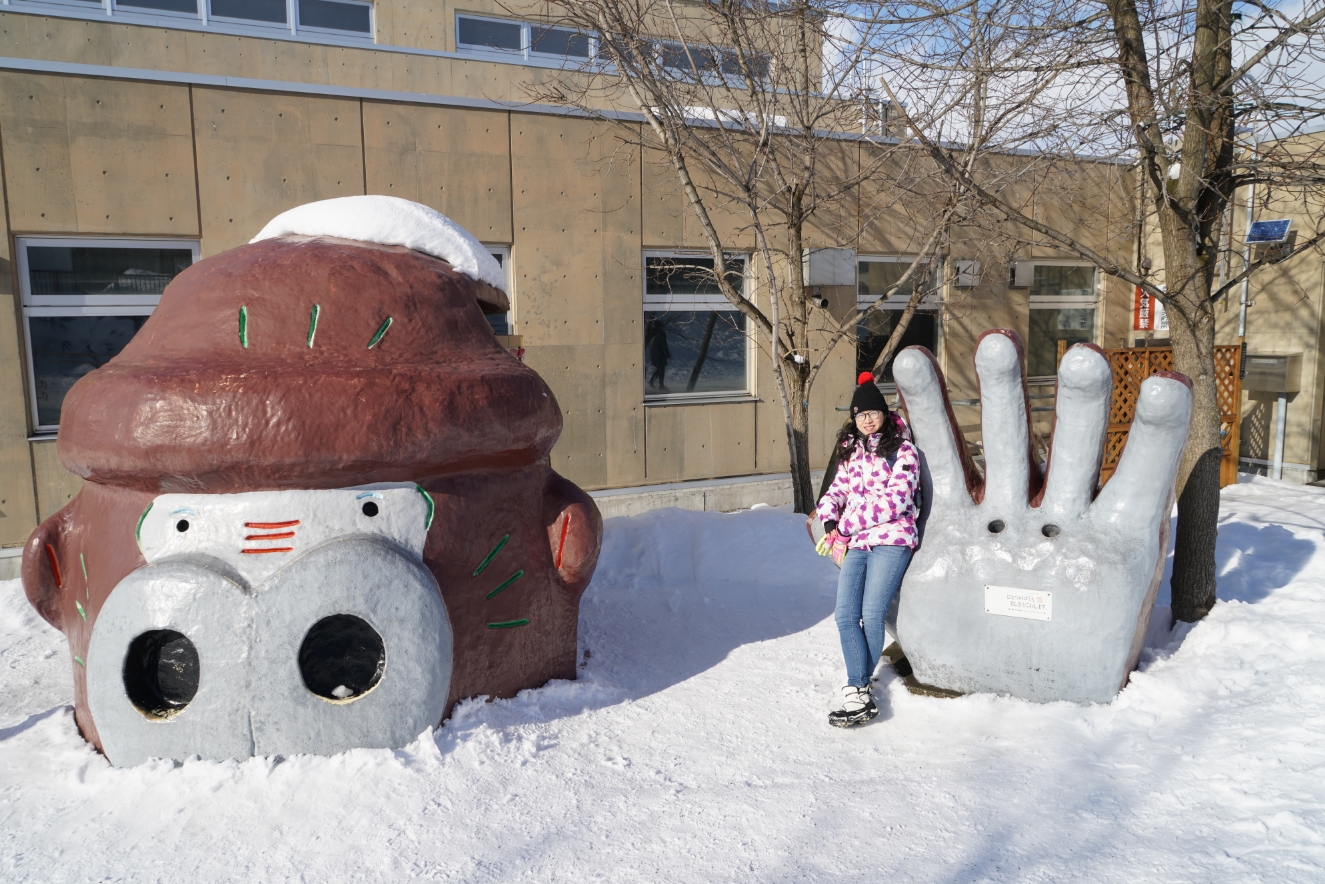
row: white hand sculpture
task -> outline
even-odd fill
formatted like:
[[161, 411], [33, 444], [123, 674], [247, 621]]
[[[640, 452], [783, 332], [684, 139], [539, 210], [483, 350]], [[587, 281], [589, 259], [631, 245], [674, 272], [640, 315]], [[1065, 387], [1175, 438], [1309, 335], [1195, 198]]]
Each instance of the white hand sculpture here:
[[1034, 701], [1111, 702], [1136, 664], [1163, 569], [1178, 461], [1188, 434], [1192, 396], [1186, 377], [1164, 372], [1143, 382], [1127, 444], [1115, 474], [1095, 497], [1109, 411], [1112, 376], [1105, 354], [1093, 345], [1076, 345], [1064, 356], [1059, 370], [1055, 430], [1044, 482], [1031, 447], [1028, 401], [1021, 368], [1021, 345], [1013, 332], [996, 328], [981, 336], [975, 357], [982, 407], [985, 473], [982, 481], [961, 440], [940, 370], [927, 350], [911, 346], [896, 357], [894, 373], [918, 447], [923, 451], [932, 483], [932, 502], [922, 541], [902, 584], [897, 636], [919, 682], [953, 691], [1006, 693]]

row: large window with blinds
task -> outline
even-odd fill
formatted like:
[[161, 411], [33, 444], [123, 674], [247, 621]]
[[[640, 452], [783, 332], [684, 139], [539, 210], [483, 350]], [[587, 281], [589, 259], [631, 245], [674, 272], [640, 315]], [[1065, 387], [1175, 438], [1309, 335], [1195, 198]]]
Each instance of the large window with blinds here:
[[[937, 355], [940, 340], [939, 301], [936, 274], [931, 269], [921, 269], [894, 292], [887, 294], [899, 283], [915, 256], [860, 256], [858, 263], [858, 288], [857, 303], [862, 315], [857, 327], [857, 373], [873, 370], [894, 329], [900, 321], [907, 305], [919, 285], [926, 288], [922, 302], [912, 316], [893, 355], [893, 359], [905, 346], [922, 345]], [[893, 383], [891, 357], [883, 367], [882, 382]]]
[[1097, 304], [1096, 275], [1094, 266], [1043, 264], [1034, 265], [1033, 281], [1029, 293], [1029, 325], [1026, 346], [1027, 378], [1051, 378], [1057, 375], [1059, 347], [1069, 347], [1076, 343], [1095, 342]]
[[117, 355], [148, 319], [168, 282], [198, 259], [198, 242], [185, 240], [91, 239], [20, 237], [16, 239], [18, 272], [25, 330], [26, 353], [33, 426], [37, 432], [54, 432], [58, 427], [61, 407], [66, 393], [81, 376], [101, 366]]
[[[749, 370], [750, 363], [746, 319], [723, 295], [717, 283], [713, 259], [698, 254], [647, 252], [644, 259], [644, 378], [646, 402], [682, 398], [725, 398], [750, 394]], [[743, 293], [745, 281], [746, 257], [734, 256], [727, 259], [728, 277]]]
[[295, 34], [305, 34], [316, 41], [321, 36], [334, 43], [342, 42], [347, 38], [352, 42], [371, 41], [373, 34], [373, 3], [366, 0], [108, 0], [9, 0], [9, 5], [16, 8], [52, 6], [60, 8], [63, 13], [83, 11], [87, 17], [119, 19], [127, 23], [168, 26], [183, 19], [192, 20], [192, 26], [240, 33], [279, 30]]

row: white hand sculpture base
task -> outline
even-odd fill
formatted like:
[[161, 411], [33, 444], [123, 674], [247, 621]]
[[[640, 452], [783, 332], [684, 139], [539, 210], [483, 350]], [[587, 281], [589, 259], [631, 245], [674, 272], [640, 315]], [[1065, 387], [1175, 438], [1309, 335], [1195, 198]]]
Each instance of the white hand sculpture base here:
[[1049, 466], [1043, 479], [1033, 453], [1020, 344], [1013, 332], [996, 328], [981, 336], [975, 359], [981, 392], [985, 474], [982, 481], [961, 440], [940, 371], [928, 351], [914, 346], [898, 355], [893, 369], [916, 442], [924, 454], [932, 484], [932, 502], [922, 542], [903, 581], [897, 627], [899, 641], [920, 683], [953, 691], [1004, 693], [1034, 701], [1111, 702], [1135, 668], [1162, 572], [1178, 461], [1187, 438], [1191, 409], [1190, 383], [1180, 374], [1162, 373], [1143, 382], [1134, 422], [1116, 473], [1095, 497], [1110, 404], [1112, 373], [1103, 352], [1091, 345], [1076, 345], [1062, 359]]

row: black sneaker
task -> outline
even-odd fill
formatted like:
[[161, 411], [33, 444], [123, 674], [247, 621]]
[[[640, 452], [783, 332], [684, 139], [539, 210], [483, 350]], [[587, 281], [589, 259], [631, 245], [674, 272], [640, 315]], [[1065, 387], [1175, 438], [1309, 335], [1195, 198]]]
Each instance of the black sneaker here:
[[867, 687], [846, 686], [842, 690], [842, 697], [839, 707], [830, 713], [828, 717], [830, 724], [837, 727], [850, 727], [870, 721], [877, 716], [878, 710]]

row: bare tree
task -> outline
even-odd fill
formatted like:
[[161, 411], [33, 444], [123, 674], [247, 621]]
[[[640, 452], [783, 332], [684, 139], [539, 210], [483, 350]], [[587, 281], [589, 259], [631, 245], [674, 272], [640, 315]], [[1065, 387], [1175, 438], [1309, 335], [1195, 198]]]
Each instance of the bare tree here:
[[[1319, 0], [1284, 5], [1228, 0], [1102, 0], [1014, 0], [998, 4], [967, 0], [909, 0], [852, 10], [871, 24], [890, 22], [867, 56], [910, 141], [988, 209], [990, 224], [1020, 227], [1026, 241], [1052, 245], [1159, 299], [1168, 309], [1175, 366], [1192, 380], [1195, 400], [1191, 435], [1179, 472], [1179, 517], [1172, 587], [1174, 617], [1191, 622], [1204, 616], [1215, 603], [1215, 544], [1217, 529], [1221, 427], [1214, 361], [1216, 304], [1266, 264], [1318, 246], [1325, 232], [1309, 230], [1290, 250], [1254, 261], [1244, 257], [1229, 237], [1229, 209], [1238, 188], [1259, 183], [1284, 191], [1315, 191], [1325, 186], [1325, 142], [1304, 134], [1325, 116], [1325, 3]], [[1162, 245], [1162, 267], [1154, 267], [1143, 251], [1102, 246], [1076, 228], [1046, 220], [1027, 204], [1026, 187], [1082, 176], [1084, 156], [1127, 166], [1133, 176], [1130, 191], [1143, 201], [1141, 224], [1154, 224]], [[1017, 161], [982, 166], [965, 161], [968, 142], [1000, 147]]]
[[[877, 370], [894, 351], [918, 303], [934, 291], [937, 275], [927, 270], [939, 263], [946, 233], [968, 207], [947, 181], [936, 182], [932, 162], [912, 149], [893, 153], [870, 108], [878, 106], [860, 75], [866, 40], [841, 40], [830, 29], [837, 21], [818, 0], [728, 0], [700, 3], [666, 0], [550, 0], [542, 7], [557, 26], [595, 37], [597, 55], [583, 66], [528, 85], [531, 98], [573, 107], [607, 124], [615, 139], [670, 169], [705, 241], [711, 265], [677, 268], [706, 277], [746, 319], [746, 328], [769, 358], [786, 426], [796, 512], [809, 513], [816, 502], [810, 480], [809, 403], [815, 379], [840, 340], [854, 340], [861, 315], [853, 295], [850, 309], [833, 314], [806, 283], [802, 258], [810, 247], [854, 247], [862, 227], [888, 212], [913, 232], [906, 252], [914, 255], [901, 278], [878, 295], [870, 310], [909, 287], [912, 292], [903, 321], [895, 325]], [[759, 290], [751, 295], [730, 271], [734, 252], [752, 254]], [[860, 184], [885, 178], [896, 185], [859, 196]], [[824, 65], [824, 46], [836, 46], [834, 58]]]

